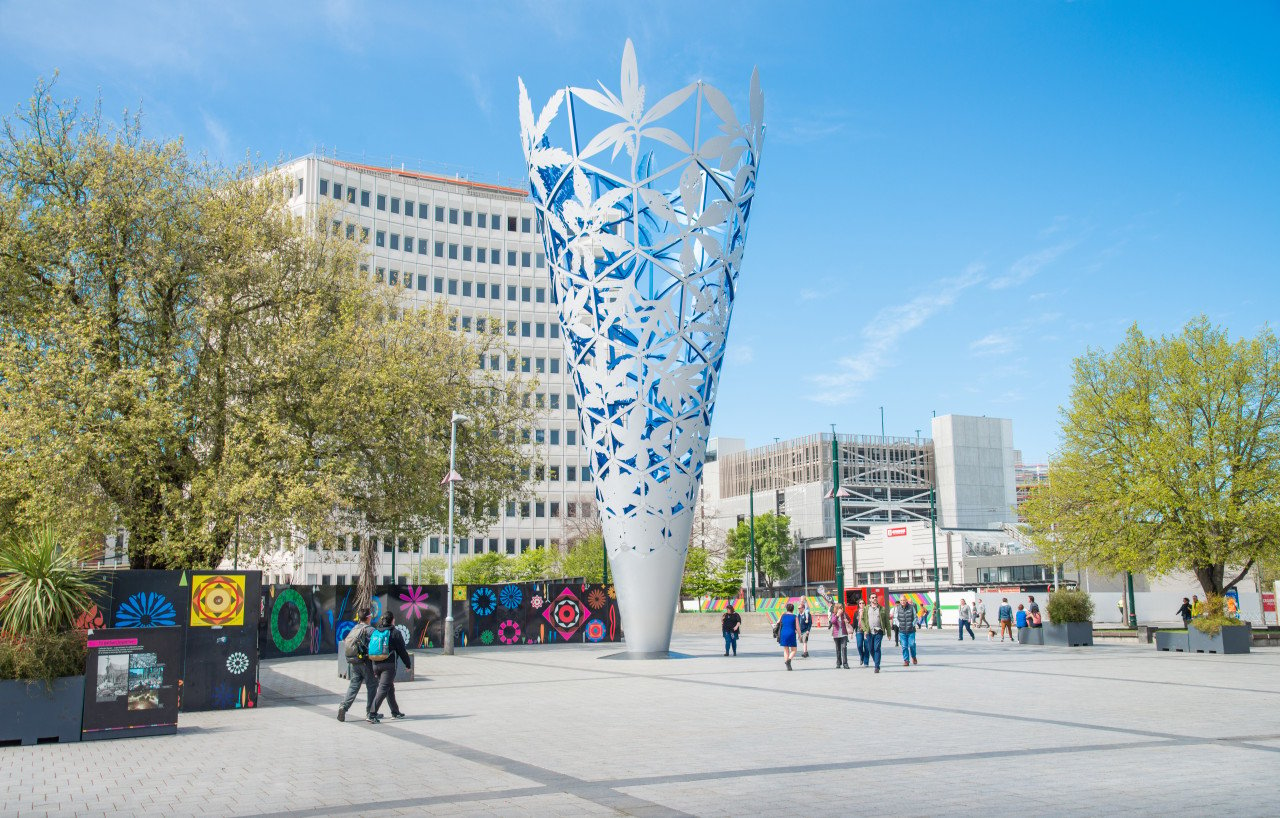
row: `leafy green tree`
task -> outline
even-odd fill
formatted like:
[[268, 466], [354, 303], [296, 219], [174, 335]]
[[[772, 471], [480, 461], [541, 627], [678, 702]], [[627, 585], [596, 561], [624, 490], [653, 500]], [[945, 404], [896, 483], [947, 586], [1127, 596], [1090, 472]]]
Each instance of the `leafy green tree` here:
[[454, 580], [455, 584], [490, 584], [511, 581], [511, 560], [502, 554], [487, 553], [475, 555], [455, 561]]
[[1053, 559], [1110, 570], [1163, 574], [1179, 569], [1194, 572], [1206, 595], [1218, 596], [1241, 580], [1257, 561], [1275, 561], [1280, 552], [1280, 374], [1280, 346], [1274, 333], [1265, 328], [1252, 338], [1234, 341], [1202, 316], [1188, 323], [1179, 335], [1149, 339], [1135, 325], [1113, 352], [1090, 351], [1076, 360], [1069, 406], [1064, 411], [1062, 450], [1050, 467], [1048, 484], [1035, 490], [1025, 508], [1038, 545]]
[[559, 571], [560, 563], [560, 555], [555, 549], [543, 548], [527, 550], [514, 559], [508, 559], [508, 563], [511, 581], [524, 582], [558, 578], [562, 576]]
[[605, 560], [602, 533], [594, 533], [575, 545], [570, 546], [561, 558], [559, 566], [559, 576], [565, 578], [580, 577], [591, 583], [601, 582], [603, 578]]
[[43, 83], [28, 106], [0, 135], [0, 512], [12, 526], [55, 520], [73, 539], [100, 540], [103, 531], [127, 528], [133, 567], [211, 567], [224, 557], [237, 529], [243, 558], [301, 537], [332, 544], [334, 532], [360, 530], [415, 538], [445, 529], [446, 501], [437, 484], [448, 468], [449, 417], [454, 410], [473, 418], [459, 429], [456, 527], [460, 536], [493, 524], [502, 498], [521, 496], [530, 461], [517, 444], [515, 432], [533, 419], [524, 401], [530, 383], [475, 367], [476, 355], [501, 348], [498, 334], [453, 332], [444, 306], [407, 311], [398, 290], [376, 286], [358, 271], [363, 247], [333, 232], [325, 212], [298, 219], [287, 208], [290, 181], [245, 165], [228, 172], [190, 159], [179, 142], [149, 142], [135, 119], [113, 128], [99, 114], [56, 103]]
[[[756, 567], [758, 571], [765, 575], [772, 586], [790, 573], [798, 549], [791, 539], [790, 518], [786, 515], [777, 515], [772, 511], [755, 516]], [[751, 541], [749, 521], [744, 521], [727, 533], [728, 557], [745, 565], [750, 565], [751, 551]]]
[[686, 559], [682, 587], [682, 594], [687, 597], [735, 598], [742, 586], [742, 579], [746, 569], [744, 562], [740, 558], [729, 557], [719, 561], [706, 549], [699, 546], [690, 546]]

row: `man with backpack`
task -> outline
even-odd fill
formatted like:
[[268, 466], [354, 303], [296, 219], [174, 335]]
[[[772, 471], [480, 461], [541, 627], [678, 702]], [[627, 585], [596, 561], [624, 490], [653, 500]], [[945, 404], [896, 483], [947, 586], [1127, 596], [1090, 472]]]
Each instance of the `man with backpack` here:
[[380, 720], [379, 709], [384, 700], [390, 704], [392, 718], [401, 719], [406, 716], [399, 708], [395, 697], [394, 686], [397, 656], [401, 659], [406, 669], [411, 669], [411, 661], [402, 635], [394, 626], [394, 619], [391, 613], [384, 613], [379, 618], [376, 629], [370, 631], [367, 641], [367, 655], [378, 681], [377, 692], [369, 708], [369, 713], [366, 719], [370, 724], [378, 724]]
[[343, 640], [342, 647], [348, 662], [349, 687], [346, 695], [338, 710], [337, 718], [340, 722], [345, 721], [346, 712], [354, 702], [362, 685], [367, 689], [366, 709], [368, 714], [374, 712], [371, 708], [375, 695], [375, 678], [372, 666], [365, 651], [371, 626], [370, 622], [371, 610], [365, 606], [358, 611], [357, 624], [351, 629]]

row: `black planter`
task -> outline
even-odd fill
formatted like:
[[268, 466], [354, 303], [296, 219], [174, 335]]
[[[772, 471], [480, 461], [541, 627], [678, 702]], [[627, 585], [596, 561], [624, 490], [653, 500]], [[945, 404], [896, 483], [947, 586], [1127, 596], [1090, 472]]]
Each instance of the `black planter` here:
[[1049, 645], [1077, 647], [1076, 646], [1093, 646], [1093, 630], [1091, 622], [1067, 622], [1063, 623], [1047, 623], [1042, 626], [1044, 644]]
[[1157, 650], [1162, 651], [1188, 652], [1189, 648], [1189, 633], [1180, 631], [1157, 631], [1155, 635], [1155, 642]]
[[1029, 627], [1017, 629], [1017, 639], [1020, 644], [1041, 645], [1045, 644], [1043, 628], [1035, 628]]
[[51, 692], [44, 682], [0, 681], [0, 712], [5, 715], [0, 721], [0, 745], [11, 744], [63, 743], [80, 741], [84, 698], [84, 675], [55, 679]]
[[1249, 653], [1252, 640], [1252, 629], [1250, 625], [1223, 626], [1217, 635], [1211, 636], [1197, 629], [1193, 620], [1187, 632], [1189, 652], [1225, 654], [1238, 654]]

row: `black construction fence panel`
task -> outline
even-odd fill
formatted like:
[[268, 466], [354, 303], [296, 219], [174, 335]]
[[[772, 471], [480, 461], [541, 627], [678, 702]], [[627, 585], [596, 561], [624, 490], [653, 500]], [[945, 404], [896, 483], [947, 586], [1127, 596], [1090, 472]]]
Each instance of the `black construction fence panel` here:
[[82, 741], [176, 733], [183, 669], [182, 629], [175, 625], [117, 629], [98, 627], [87, 635], [82, 730]]
[[259, 693], [258, 667], [259, 653], [258, 648], [262, 591], [260, 571], [209, 571], [190, 573], [190, 605], [187, 620], [185, 672], [183, 682], [182, 710], [186, 712], [219, 709], [251, 708], [256, 706]]
[[109, 627], [117, 628], [158, 627], [176, 626], [186, 630], [191, 596], [189, 571], [124, 570], [112, 573], [112, 583]]

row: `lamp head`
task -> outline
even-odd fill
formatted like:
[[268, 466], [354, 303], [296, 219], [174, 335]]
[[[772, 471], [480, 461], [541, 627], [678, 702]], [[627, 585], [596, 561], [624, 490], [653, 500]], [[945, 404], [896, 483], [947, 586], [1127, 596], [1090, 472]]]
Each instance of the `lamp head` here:
[[454, 424], [459, 423], [465, 423], [470, 422], [471, 418], [467, 416], [458, 413], [454, 411], [450, 422]]

